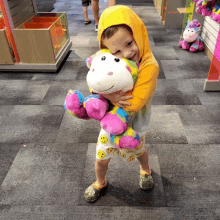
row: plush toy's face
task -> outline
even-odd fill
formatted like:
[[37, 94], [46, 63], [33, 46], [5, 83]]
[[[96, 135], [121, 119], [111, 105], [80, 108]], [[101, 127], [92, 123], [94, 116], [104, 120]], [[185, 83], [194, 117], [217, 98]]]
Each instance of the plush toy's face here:
[[90, 70], [87, 75], [87, 82], [88, 86], [92, 89], [93, 92], [101, 94], [107, 94], [122, 90], [123, 91], [127, 91], [132, 90], [134, 82], [133, 78], [132, 77], [130, 68], [129, 68], [124, 60], [116, 57], [113, 55], [109, 53], [97, 53], [97, 54], [93, 59], [91, 65]]
[[187, 42], [194, 42], [198, 36], [198, 35], [195, 30], [194, 28], [187, 28], [183, 33], [183, 39]]

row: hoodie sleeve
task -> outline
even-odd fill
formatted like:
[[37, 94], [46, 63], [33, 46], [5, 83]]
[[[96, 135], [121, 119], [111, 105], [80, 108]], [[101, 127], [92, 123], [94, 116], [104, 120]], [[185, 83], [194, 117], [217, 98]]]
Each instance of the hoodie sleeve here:
[[141, 71], [138, 75], [138, 78], [136, 83], [133, 89], [132, 93], [133, 99], [125, 100], [128, 102], [130, 102], [131, 106], [127, 106], [123, 109], [125, 110], [133, 112], [138, 112], [152, 97], [156, 88], [157, 80], [157, 78], [159, 74], [159, 67], [157, 61], [154, 59], [155, 62], [153, 62], [147, 66], [143, 69]]

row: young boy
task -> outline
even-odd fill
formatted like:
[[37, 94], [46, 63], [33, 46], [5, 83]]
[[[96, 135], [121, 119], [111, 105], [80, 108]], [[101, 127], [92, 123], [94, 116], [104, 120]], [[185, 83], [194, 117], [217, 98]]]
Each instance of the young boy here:
[[[136, 156], [140, 163], [140, 185], [141, 189], [146, 190], [152, 189], [154, 185], [153, 180], [148, 162], [148, 153], [144, 150], [145, 136], [147, 132], [150, 120], [150, 114], [151, 100], [156, 87], [157, 78], [159, 73], [159, 67], [151, 51], [146, 28], [141, 19], [127, 6], [112, 6], [112, 7], [105, 9], [100, 18], [98, 30], [99, 49], [108, 48], [112, 54], [119, 58], [126, 58], [134, 61], [140, 64], [139, 69], [139, 73], [137, 81], [133, 89], [131, 96], [126, 96], [126, 94], [120, 91], [107, 95], [103, 95], [111, 102], [126, 110], [135, 112], [135, 114], [132, 118], [131, 124], [133, 129], [138, 132], [141, 137], [142, 144], [132, 151], [125, 149], [119, 149], [121, 155], [130, 161]], [[106, 138], [107, 142], [100, 141], [102, 134], [102, 128], [98, 138], [98, 143], [96, 149], [96, 159], [95, 168], [97, 180], [85, 190], [85, 198], [87, 202], [93, 202], [97, 200], [102, 193], [107, 188], [108, 184], [105, 178], [110, 160], [114, 153], [111, 149], [116, 149], [110, 141], [110, 135]], [[99, 152], [104, 152], [105, 157], [100, 157]]]

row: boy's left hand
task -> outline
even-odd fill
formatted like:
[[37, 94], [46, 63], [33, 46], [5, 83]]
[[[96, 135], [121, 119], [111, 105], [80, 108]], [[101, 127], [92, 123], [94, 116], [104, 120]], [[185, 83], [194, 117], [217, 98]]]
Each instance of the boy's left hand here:
[[134, 97], [131, 95], [125, 95], [127, 92], [118, 91], [110, 94], [103, 94], [103, 97], [107, 99], [112, 103], [113, 103], [122, 108], [127, 107], [125, 106], [130, 106], [130, 103], [125, 101], [126, 100], [131, 99]]

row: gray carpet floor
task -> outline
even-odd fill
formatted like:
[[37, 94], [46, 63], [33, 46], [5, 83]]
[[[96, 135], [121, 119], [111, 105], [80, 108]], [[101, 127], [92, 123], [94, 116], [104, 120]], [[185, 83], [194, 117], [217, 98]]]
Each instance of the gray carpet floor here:
[[[147, 219], [210, 219], [220, 219], [220, 92], [204, 92], [203, 87], [211, 63], [204, 52], [193, 53], [180, 49], [178, 45], [181, 29], [165, 29], [154, 6], [152, 1], [123, 1], [139, 15], [147, 27], [152, 51], [158, 61], [160, 68], [158, 84], [152, 103], [152, 119], [146, 143], [151, 167], [154, 171], [155, 189], [150, 192], [142, 192], [139, 187], [139, 164], [137, 160], [131, 165], [126, 164], [120, 157], [114, 157], [110, 162], [107, 177], [109, 184], [109, 188], [106, 194], [93, 204], [86, 203], [84, 199], [84, 191], [95, 179], [95, 147], [100, 127], [98, 121], [83, 121], [72, 117], [64, 111], [63, 104], [67, 91], [71, 88], [81, 90], [85, 96], [89, 94], [85, 79], [88, 70], [85, 64], [85, 59], [98, 50], [97, 34], [94, 30], [94, 21], [89, 25], [85, 26], [81, 1], [57, 0], [53, 11], [67, 12], [70, 37], [73, 43], [71, 50], [57, 73], [0, 73], [0, 220], [72, 220]], [[100, 15], [107, 6], [107, 0], [100, 0]], [[89, 18], [93, 20], [92, 10], [89, 6]]]

